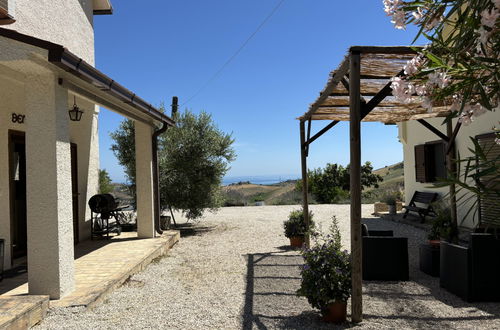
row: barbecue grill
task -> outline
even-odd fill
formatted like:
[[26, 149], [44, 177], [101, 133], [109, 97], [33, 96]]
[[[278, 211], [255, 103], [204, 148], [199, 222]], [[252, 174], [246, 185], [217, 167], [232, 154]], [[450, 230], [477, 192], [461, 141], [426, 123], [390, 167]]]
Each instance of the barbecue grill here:
[[[88, 204], [91, 211], [91, 239], [97, 236], [102, 237], [105, 235], [108, 239], [110, 233], [121, 234], [121, 228], [117, 212], [129, 206], [119, 206], [112, 194], [98, 194], [90, 197]], [[114, 218], [115, 222], [110, 224], [110, 218]]]

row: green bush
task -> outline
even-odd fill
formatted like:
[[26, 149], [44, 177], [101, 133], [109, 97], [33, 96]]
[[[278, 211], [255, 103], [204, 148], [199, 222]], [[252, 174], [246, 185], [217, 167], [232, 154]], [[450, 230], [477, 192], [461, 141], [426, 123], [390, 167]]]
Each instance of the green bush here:
[[314, 227], [313, 214], [310, 210], [309, 213], [309, 230], [306, 229], [306, 225], [304, 221], [304, 215], [303, 210], [293, 210], [289, 215], [288, 219], [284, 221], [284, 231], [287, 238], [299, 236], [304, 236], [307, 232], [311, 232]]
[[351, 258], [349, 252], [341, 250], [341, 239], [336, 220], [334, 216], [331, 231], [331, 235], [326, 235], [318, 234], [315, 238], [315, 243], [312, 248], [302, 250], [302, 255], [304, 259], [304, 264], [301, 270], [301, 286], [297, 291], [297, 295], [306, 297], [312, 307], [322, 310], [329, 304], [335, 302], [347, 302], [351, 294]]

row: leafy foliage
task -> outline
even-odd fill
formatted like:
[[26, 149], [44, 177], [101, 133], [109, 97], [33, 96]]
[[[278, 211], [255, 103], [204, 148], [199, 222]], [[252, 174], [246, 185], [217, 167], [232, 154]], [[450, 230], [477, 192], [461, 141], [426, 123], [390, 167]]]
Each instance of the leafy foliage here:
[[105, 169], [99, 169], [99, 192], [100, 194], [104, 194], [111, 193], [114, 189], [111, 183], [111, 180], [108, 173]]
[[[308, 171], [308, 190], [315, 198], [318, 203], [334, 203], [340, 200], [349, 198], [350, 182], [350, 169], [349, 164], [346, 168], [341, 165], [328, 163], [324, 169], [319, 168]], [[361, 168], [361, 183], [363, 188], [373, 186], [378, 188], [378, 183], [383, 180], [381, 176], [373, 173], [373, 167], [370, 162], [366, 162]], [[302, 190], [302, 180], [297, 181], [296, 190]]]
[[305, 296], [312, 307], [322, 310], [329, 304], [335, 302], [347, 302], [351, 294], [351, 258], [349, 252], [341, 250], [341, 237], [336, 218], [332, 218], [331, 234], [325, 235], [319, 233], [314, 236], [314, 242], [313, 247], [304, 249], [302, 253], [304, 261], [301, 271], [302, 278], [300, 287], [297, 292], [298, 296]]
[[458, 205], [468, 206], [465, 216], [471, 215], [475, 218], [478, 211], [478, 201], [481, 199], [493, 199], [500, 200], [500, 155], [493, 156], [489, 155], [496, 144], [481, 146], [475, 138], [469, 137], [474, 147], [469, 149], [473, 156], [463, 159], [457, 159], [457, 173], [454, 175], [450, 175], [446, 178], [442, 179], [433, 186], [439, 187], [448, 186], [453, 184], [458, 187], [457, 192], [458, 197], [457, 200]]
[[135, 166], [136, 168], [135, 159], [135, 132], [134, 123], [132, 120], [126, 119], [120, 123], [119, 128], [114, 132], [110, 133], [110, 136], [114, 142], [111, 146], [111, 150], [112, 150], [119, 163], [124, 169], [129, 191], [135, 201], [136, 193], [136, 173]]
[[188, 219], [199, 218], [205, 209], [213, 210], [221, 206], [223, 202], [220, 189], [222, 178], [229, 169], [229, 163], [237, 157], [231, 145], [234, 141], [230, 134], [225, 134], [216, 127], [210, 115], [204, 112], [196, 115], [186, 110], [175, 118], [177, 126], [169, 129], [163, 134], [159, 146], [160, 188], [162, 209], [169, 206], [183, 211]]
[[[406, 24], [416, 24], [420, 29], [415, 40], [421, 35], [425, 36], [431, 43], [423, 49], [418, 49], [419, 55], [404, 68], [412, 85], [408, 90], [416, 90], [418, 95], [423, 97], [423, 101], [431, 112], [433, 104], [452, 103], [450, 118], [460, 116], [460, 121], [466, 125], [472, 122], [474, 118], [498, 106], [500, 91], [499, 83], [500, 73], [499, 69], [500, 55], [500, 2], [496, 0], [423, 0], [402, 1], [384, 0], [386, 12], [393, 17], [396, 27], [402, 27]], [[414, 93], [402, 93], [408, 97]]]
[[436, 213], [436, 217], [432, 218], [432, 225], [428, 237], [429, 240], [438, 240], [442, 238], [448, 241], [451, 237], [451, 213], [448, 205], [446, 205], [444, 201], [439, 201], [441, 202], [434, 203], [433, 207]]
[[314, 228], [313, 213], [309, 210], [309, 231], [306, 227], [303, 209], [299, 210], [295, 210], [290, 213], [288, 219], [284, 221], [283, 225], [286, 238], [304, 236], [307, 232], [311, 232]]
[[[231, 146], [234, 141], [229, 134], [225, 134], [216, 127], [210, 115], [204, 112], [196, 115], [186, 110], [175, 118], [177, 126], [169, 129], [159, 137], [158, 150], [161, 205], [162, 210], [169, 206], [183, 211], [189, 219], [200, 217], [205, 209], [215, 209], [223, 204], [219, 189], [222, 178], [229, 168], [228, 163], [235, 159], [235, 153]], [[135, 171], [135, 132], [133, 120], [124, 120], [118, 130], [110, 134], [114, 142], [111, 148], [120, 163], [124, 168], [130, 190], [135, 199], [136, 176]]]

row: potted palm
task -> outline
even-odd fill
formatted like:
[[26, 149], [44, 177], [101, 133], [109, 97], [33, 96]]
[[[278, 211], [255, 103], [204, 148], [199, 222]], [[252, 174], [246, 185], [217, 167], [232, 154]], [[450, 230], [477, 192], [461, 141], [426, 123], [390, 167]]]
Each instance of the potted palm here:
[[314, 235], [314, 243], [312, 247], [301, 252], [304, 259], [304, 264], [301, 270], [301, 285], [297, 292], [298, 295], [306, 297], [311, 306], [320, 310], [325, 322], [341, 323], [346, 321], [347, 309], [347, 302], [351, 294], [351, 273], [350, 254], [346, 250], [342, 251], [341, 246], [340, 233], [334, 216], [330, 235]]
[[290, 213], [287, 220], [285, 220], [283, 224], [285, 236], [290, 239], [290, 245], [293, 247], [302, 247], [304, 243], [306, 233], [311, 231], [314, 227], [313, 217], [313, 213], [309, 210], [309, 230], [306, 227], [303, 210], [295, 210]]

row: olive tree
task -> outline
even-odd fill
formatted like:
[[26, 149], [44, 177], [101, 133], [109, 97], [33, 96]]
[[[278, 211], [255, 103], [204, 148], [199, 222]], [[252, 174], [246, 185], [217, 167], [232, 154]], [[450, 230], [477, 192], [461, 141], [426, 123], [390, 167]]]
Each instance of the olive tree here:
[[[234, 141], [231, 134], [227, 134], [219, 130], [208, 113], [202, 112], [197, 115], [187, 110], [175, 116], [176, 126], [168, 128], [159, 138], [158, 153], [161, 209], [171, 208], [183, 211], [188, 219], [192, 219], [200, 217], [206, 209], [213, 210], [223, 205], [223, 200], [220, 188], [223, 177], [229, 169], [229, 163], [236, 158], [232, 145]], [[133, 121], [127, 120], [121, 124], [119, 129], [110, 135], [115, 142], [111, 147], [119, 162], [125, 169], [125, 173], [132, 189], [135, 193], [135, 154]]]

